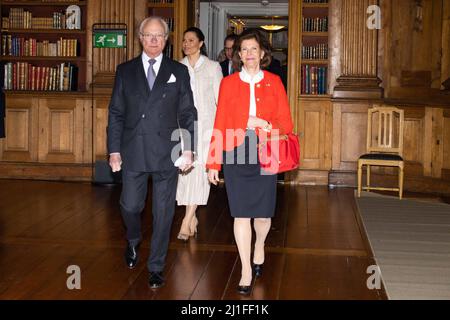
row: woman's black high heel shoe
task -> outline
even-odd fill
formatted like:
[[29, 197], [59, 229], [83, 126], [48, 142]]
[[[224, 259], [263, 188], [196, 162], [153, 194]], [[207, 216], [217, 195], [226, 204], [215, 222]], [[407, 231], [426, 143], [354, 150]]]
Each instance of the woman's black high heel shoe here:
[[263, 264], [254, 264], [253, 268], [255, 276], [256, 277], [261, 277], [263, 272]]
[[251, 285], [247, 286], [243, 286], [239, 285], [237, 289], [238, 292], [243, 295], [249, 295], [251, 291]]

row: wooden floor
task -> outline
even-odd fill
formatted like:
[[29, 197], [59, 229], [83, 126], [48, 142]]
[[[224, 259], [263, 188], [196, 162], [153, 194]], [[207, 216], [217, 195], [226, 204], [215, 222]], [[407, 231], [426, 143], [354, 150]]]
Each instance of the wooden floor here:
[[[166, 285], [158, 290], [149, 289], [147, 282], [146, 260], [148, 256], [151, 227], [150, 200], [143, 218], [144, 241], [140, 249], [141, 258], [135, 270], [126, 269], [123, 257], [125, 245], [124, 232], [118, 204], [121, 187], [100, 187], [84, 183], [7, 180], [0, 180], [0, 299], [228, 299], [281, 299], [386, 299], [384, 290], [368, 290], [366, 283], [368, 276], [366, 269], [374, 263], [365, 235], [361, 228], [353, 197], [354, 190], [347, 188], [308, 187], [279, 185], [277, 211], [266, 244], [266, 262], [263, 276], [256, 280], [250, 297], [243, 297], [235, 291], [240, 277], [240, 263], [233, 237], [232, 220], [228, 210], [224, 186], [213, 188], [208, 206], [198, 209], [199, 223], [198, 238], [192, 239], [186, 244], [175, 238], [183, 216], [184, 207], [177, 207], [165, 272]], [[70, 290], [66, 287], [67, 269], [72, 264], [81, 268], [81, 289]]]

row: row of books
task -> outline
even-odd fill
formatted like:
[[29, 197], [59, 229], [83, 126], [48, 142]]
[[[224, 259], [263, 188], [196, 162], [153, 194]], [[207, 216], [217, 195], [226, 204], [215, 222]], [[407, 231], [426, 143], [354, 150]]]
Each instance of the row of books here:
[[167, 24], [169, 28], [169, 30], [173, 32], [174, 30], [174, 18], [164, 17], [163, 18], [164, 20]]
[[52, 17], [33, 17], [32, 12], [24, 10], [23, 8], [10, 8], [9, 15], [8, 17], [2, 17], [2, 28], [5, 29], [66, 29], [66, 23], [67, 17], [65, 13], [59, 12], [53, 12]]
[[164, 51], [163, 54], [168, 57], [171, 58], [173, 58], [173, 45], [167, 44], [165, 48], [164, 47]]
[[308, 32], [327, 32], [328, 30], [328, 17], [322, 18], [317, 17], [315, 18], [307, 18], [303, 17], [302, 20], [302, 30]]
[[306, 64], [307, 65], [302, 65], [301, 70], [301, 79], [302, 77], [301, 86], [301, 94], [327, 94], [327, 67], [322, 67], [310, 65]]
[[67, 57], [69, 56], [73, 57], [77, 56], [78, 50], [78, 39], [65, 39], [61, 38], [55, 42], [51, 42], [48, 40], [39, 41], [33, 38], [26, 39], [22, 37], [17, 37], [9, 35], [2, 35], [2, 49], [1, 54], [4, 56], [63, 56]]
[[149, 0], [149, 3], [157, 3], [155, 4], [164, 3], [173, 3], [173, 0]]
[[4, 90], [11, 90], [44, 91], [77, 91], [78, 67], [71, 63], [62, 63], [52, 67], [36, 66], [30, 64], [26, 62], [18, 62], [14, 63], [10, 62], [5, 64], [4, 71]]
[[302, 2], [307, 3], [328, 3], [328, 0], [305, 0]]
[[324, 43], [320, 44], [317, 44], [313, 46], [303, 46], [302, 49], [302, 58], [305, 59], [328, 59], [328, 44]]

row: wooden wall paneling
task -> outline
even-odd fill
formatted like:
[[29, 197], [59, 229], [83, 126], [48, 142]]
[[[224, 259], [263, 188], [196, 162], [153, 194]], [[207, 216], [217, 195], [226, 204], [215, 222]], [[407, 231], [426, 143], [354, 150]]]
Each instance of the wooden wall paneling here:
[[[299, 89], [301, 71], [300, 58], [300, 37], [292, 35], [297, 35], [301, 34], [300, 24], [298, 20], [294, 18], [290, 18], [289, 21], [289, 35], [290, 35], [288, 43], [288, 86], [287, 91], [292, 115], [294, 123], [294, 130], [298, 132], [300, 130], [298, 122], [299, 116], [299, 108], [298, 104], [299, 102], [298, 98], [300, 94]], [[301, 17], [302, 15], [301, 9], [302, 11], [301, 1], [293, 0], [289, 0], [289, 17]]]
[[83, 99], [83, 140], [82, 163], [92, 163], [92, 150], [93, 146], [92, 141], [93, 134], [92, 125], [92, 112], [93, 108], [91, 99]]
[[8, 98], [6, 100], [6, 111], [5, 124], [6, 136], [4, 139], [0, 139], [0, 159], [3, 161], [8, 161], [31, 162], [36, 161], [38, 157], [38, 151], [37, 144], [39, 132], [38, 129], [38, 100], [34, 98]]
[[341, 21], [340, 26], [342, 35], [341, 46], [341, 68], [339, 77], [337, 79], [337, 86], [334, 88], [333, 97], [338, 98], [380, 99], [382, 96], [382, 89], [379, 85], [381, 81], [378, 76], [378, 29], [367, 29], [367, 8], [372, 5], [379, 5], [378, 0], [341, 0]]
[[107, 135], [106, 131], [108, 119], [108, 114], [109, 98], [103, 97], [96, 100], [95, 129], [94, 127], [95, 133], [95, 152], [95, 160], [99, 160], [104, 161], [107, 157]]
[[427, 176], [440, 179], [442, 176], [442, 171], [445, 165], [445, 152], [447, 140], [445, 135], [446, 133], [446, 120], [444, 110], [443, 108], [432, 108], [430, 107], [425, 109], [425, 137], [424, 142], [425, 146], [424, 155], [425, 160], [424, 163], [424, 176]]
[[48, 163], [82, 163], [83, 157], [83, 110], [84, 104], [82, 99], [73, 99], [67, 100], [47, 98], [43, 98], [39, 100], [39, 128], [40, 132], [38, 158], [39, 162]]
[[[383, 19], [386, 24], [387, 30], [382, 32], [388, 36], [385, 40], [384, 66], [385, 78], [389, 80], [385, 82], [386, 98], [408, 100], [416, 102], [421, 101], [425, 104], [436, 99], [438, 104], [445, 100], [438, 96], [445, 71], [444, 65], [448, 66], [447, 55], [449, 51], [449, 32], [446, 22], [446, 18], [449, 14], [446, 10], [449, 0], [425, 0], [420, 2], [409, 0], [403, 0], [395, 1], [384, 0], [383, 10]], [[421, 7], [423, 19], [416, 19], [417, 12]]]
[[322, 100], [316, 101], [312, 99], [310, 100], [303, 100], [299, 102], [299, 134], [301, 149], [301, 169], [316, 169], [329, 170], [331, 166], [331, 103], [327, 100]]
[[141, 53], [142, 49], [141, 42], [140, 44], [139, 37], [139, 26], [140, 24], [148, 15], [147, 0], [133, 0], [135, 1], [134, 12], [134, 35], [132, 39], [133, 41], [133, 50], [130, 50], [130, 53], [132, 53], [132, 57], [136, 57], [137, 56]]
[[341, 48], [342, 30], [340, 27], [342, 17], [341, 12], [341, 8], [342, 2], [338, 0], [330, 0], [329, 3], [329, 70], [328, 72], [329, 76], [329, 94], [333, 95], [335, 86], [337, 85], [337, 79], [341, 73]]
[[[97, 83], [105, 82], [112, 82], [113, 77], [117, 65], [125, 61], [134, 57], [134, 48], [136, 44], [135, 39], [135, 0], [102, 0], [98, 1], [90, 1], [92, 8], [90, 16], [91, 17], [90, 30], [89, 34], [91, 35], [93, 23], [127, 23], [127, 56], [124, 55], [124, 49], [109, 48], [95, 49], [94, 54], [94, 75], [100, 80], [96, 80]], [[91, 56], [92, 52], [90, 52], [89, 57]], [[145, 1], [139, 1], [143, 3]], [[92, 38], [90, 42], [92, 44]]]
[[[410, 33], [412, 37], [412, 41], [404, 44], [403, 51], [410, 50], [411, 58], [410, 63], [401, 71], [417, 71], [426, 70], [431, 72], [432, 50], [433, 37], [431, 33], [433, 16], [433, 2], [438, 2], [441, 0], [435, 0], [433, 1], [422, 1], [422, 8], [423, 20], [420, 24], [421, 29], [417, 29], [417, 22], [415, 18], [417, 7], [415, 1], [410, 1], [410, 11], [405, 11], [410, 13], [412, 21], [412, 25], [407, 25], [407, 29], [406, 32]], [[438, 33], [437, 37], [440, 38], [441, 26], [438, 29], [433, 31]], [[406, 12], [400, 12], [403, 17]], [[404, 35], [400, 34], [398, 35], [401, 37]]]
[[329, 100], [324, 106], [325, 110], [325, 127], [324, 156], [321, 169], [331, 170], [332, 166], [332, 156], [333, 134], [333, 115], [332, 104]]
[[450, 36], [450, 0], [444, 0], [443, 3], [443, 11], [442, 18], [443, 16], [442, 30], [442, 52], [441, 73], [441, 85], [445, 80], [450, 78], [450, 40], [449, 42]]
[[413, 33], [408, 30], [412, 24], [410, 14], [402, 14], [402, 12], [411, 12], [408, 1], [398, 1], [395, 6], [392, 1], [387, 0], [389, 4], [389, 12], [391, 12], [390, 27], [390, 42], [385, 45], [389, 50], [389, 54], [386, 54], [385, 60], [389, 61], [388, 67], [389, 77], [390, 81], [389, 82], [390, 86], [388, 91], [391, 92], [392, 87], [400, 87], [401, 75], [401, 71], [404, 65], [409, 65], [411, 60], [411, 50], [408, 50], [403, 53], [402, 48], [412, 42], [411, 34]]
[[392, 61], [391, 57], [392, 51], [392, 6], [393, 2], [390, 0], [380, 0], [380, 4], [382, 15], [382, 27], [379, 33], [379, 56], [378, 58], [383, 69], [382, 74], [382, 85], [384, 93], [384, 97], [390, 97], [391, 77], [391, 65]]
[[424, 127], [424, 141], [428, 143], [424, 143], [424, 170], [423, 172], [424, 176], [430, 177], [433, 175], [432, 170], [432, 160], [433, 162], [432, 151], [433, 149], [431, 144], [433, 139], [433, 114], [431, 108], [426, 108], [425, 113], [424, 120], [425, 118]]
[[413, 1], [405, 1], [403, 0], [392, 6], [393, 11], [393, 15], [392, 19], [393, 23], [392, 30], [393, 34], [392, 36], [393, 44], [393, 61], [392, 65], [394, 69], [391, 71], [395, 79], [393, 86], [396, 87], [400, 87], [402, 79], [402, 70], [411, 70], [410, 66], [412, 65], [413, 57], [412, 43], [414, 42], [412, 28], [413, 30], [414, 19], [413, 15], [414, 5]]
[[187, 20], [187, 24], [188, 26], [192, 26], [199, 27], [199, 16], [200, 0], [187, 0], [188, 4], [187, 13], [188, 13]]
[[359, 156], [366, 152], [367, 120], [367, 111], [370, 104], [367, 102], [343, 103], [333, 102], [333, 114], [332, 163], [332, 169], [336, 171], [355, 171], [357, 167], [357, 160]]
[[99, 12], [98, 5], [99, 1], [88, 1], [87, 6], [88, 11], [86, 17], [87, 17], [86, 30], [86, 83], [86, 87], [88, 91], [92, 83], [93, 76], [92, 71], [92, 52], [93, 48], [92, 43], [92, 24], [94, 23], [96, 14]]
[[174, 54], [173, 56], [176, 61], [181, 60], [183, 57], [182, 49], [182, 44], [183, 32], [187, 29], [188, 25], [188, 4], [186, 0], [175, 0], [176, 4], [175, 9], [175, 15], [174, 20], [175, 18], [174, 46], [173, 45]]
[[321, 158], [320, 151], [321, 122], [321, 110], [314, 105], [310, 105], [306, 102], [302, 102], [301, 119], [300, 126], [302, 129], [300, 137], [302, 154], [301, 157], [302, 168], [307, 169], [318, 169], [320, 166], [320, 162]]
[[442, 174], [443, 158], [443, 145], [444, 139], [443, 135], [444, 131], [444, 123], [443, 108], [426, 108], [431, 109], [432, 115], [432, 139], [429, 144], [432, 146], [431, 158], [432, 162], [432, 167], [431, 169], [432, 177], [440, 179]]
[[[428, 27], [431, 30], [426, 30], [425, 34], [429, 35], [431, 43], [431, 52], [430, 51], [430, 47], [424, 54], [426, 58], [431, 53], [431, 59], [428, 60], [430, 64], [431, 74], [431, 88], [440, 89], [441, 85], [441, 79], [442, 47], [443, 17], [443, 4], [444, 0], [434, 0], [430, 1], [432, 5], [430, 9], [431, 13], [431, 19], [430, 23], [425, 25], [427, 29]], [[446, 39], [450, 42], [450, 38]]]
[[426, 142], [431, 140], [431, 131], [427, 129], [429, 125], [426, 112], [426, 108], [422, 107], [409, 107], [407, 108], [403, 108], [405, 113], [404, 124], [404, 140], [403, 157], [405, 161], [405, 176], [410, 176], [419, 177], [423, 176], [428, 169], [427, 168], [431, 166], [431, 160], [429, 157], [431, 151], [429, 143]]
[[443, 112], [443, 122], [442, 120], [443, 125], [442, 134], [443, 140], [441, 141], [442, 147], [442, 172], [441, 177], [446, 180], [450, 180], [450, 109], [444, 109]]

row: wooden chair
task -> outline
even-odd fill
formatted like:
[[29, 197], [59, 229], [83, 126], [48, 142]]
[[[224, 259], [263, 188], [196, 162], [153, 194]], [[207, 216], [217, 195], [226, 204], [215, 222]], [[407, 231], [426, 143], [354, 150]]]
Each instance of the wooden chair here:
[[[404, 162], [402, 157], [403, 145], [404, 111], [394, 107], [376, 106], [368, 110], [367, 143], [367, 153], [359, 157], [358, 162], [358, 198], [361, 194], [361, 190], [380, 190], [399, 191], [399, 199], [402, 199], [403, 189], [404, 167]], [[371, 187], [370, 180], [371, 166], [377, 166], [398, 167], [398, 188]], [[367, 166], [367, 186], [362, 186], [362, 172], [363, 166]]]

